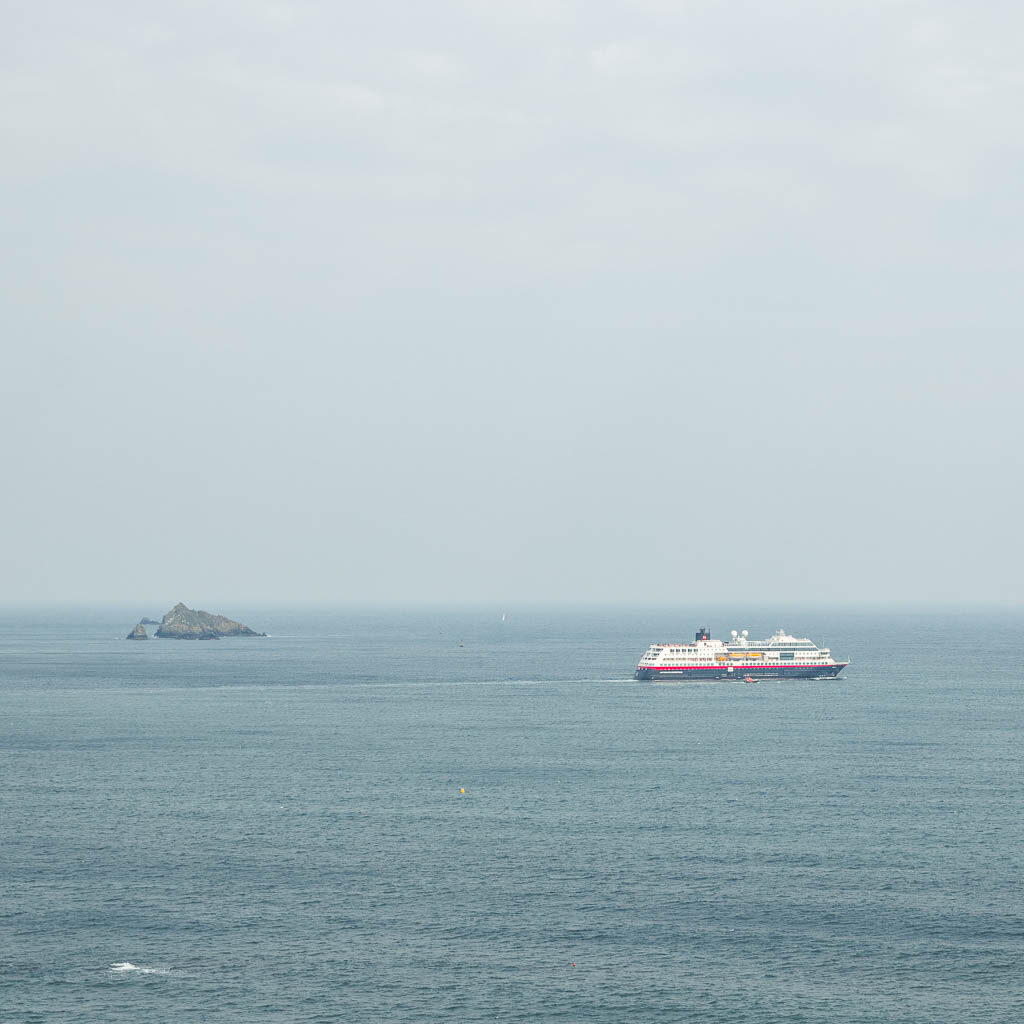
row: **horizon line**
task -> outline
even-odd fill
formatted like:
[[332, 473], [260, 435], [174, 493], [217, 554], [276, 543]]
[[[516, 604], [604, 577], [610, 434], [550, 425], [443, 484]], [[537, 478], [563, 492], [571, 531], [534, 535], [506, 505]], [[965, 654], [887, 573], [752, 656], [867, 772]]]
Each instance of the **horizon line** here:
[[[201, 599], [188, 607], [197, 608], [204, 604], [227, 605], [246, 608], [313, 610], [412, 610], [449, 609], [540, 610], [544, 609], [579, 610], [695, 611], [701, 609], [712, 611], [744, 607], [756, 609], [789, 608], [805, 611], [815, 608], [835, 610], [934, 610], [979, 609], [1024, 610], [1024, 600], [991, 598], [960, 600], [911, 598], [879, 600], [801, 600], [793, 599], [739, 601], [720, 599], [701, 602], [676, 600], [630, 600], [516, 599], [504, 601], [493, 599], [444, 600], [408, 599], [378, 599], [361, 601], [350, 599], [263, 599], [214, 597]], [[16, 601], [0, 600], [0, 610], [67, 609], [115, 609], [119, 611], [128, 607], [161, 606], [163, 601], [126, 597], [91, 600], [54, 598]]]

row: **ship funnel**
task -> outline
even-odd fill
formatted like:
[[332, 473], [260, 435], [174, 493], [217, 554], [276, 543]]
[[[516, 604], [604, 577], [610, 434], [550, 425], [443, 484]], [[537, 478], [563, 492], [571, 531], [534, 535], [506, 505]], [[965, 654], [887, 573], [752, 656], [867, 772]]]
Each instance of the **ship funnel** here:
[[707, 627], [703, 627], [695, 633], [695, 641], [708, 640], [710, 639], [710, 632]]

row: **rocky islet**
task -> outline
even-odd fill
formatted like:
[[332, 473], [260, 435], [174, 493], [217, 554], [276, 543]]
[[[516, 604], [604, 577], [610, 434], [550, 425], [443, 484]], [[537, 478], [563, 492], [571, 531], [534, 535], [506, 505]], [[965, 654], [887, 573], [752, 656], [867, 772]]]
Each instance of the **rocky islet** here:
[[255, 637], [266, 636], [234, 620], [204, 611], [191, 609], [182, 603], [178, 603], [165, 615], [154, 635], [160, 638], [185, 639], [219, 639], [225, 637]]

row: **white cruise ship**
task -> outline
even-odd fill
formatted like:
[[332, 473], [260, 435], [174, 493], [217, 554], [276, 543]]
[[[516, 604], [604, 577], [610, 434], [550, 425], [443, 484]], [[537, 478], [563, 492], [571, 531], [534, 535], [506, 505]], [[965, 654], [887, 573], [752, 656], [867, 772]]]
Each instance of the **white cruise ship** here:
[[692, 643], [653, 643], [639, 661], [634, 678], [643, 680], [673, 678], [702, 679], [736, 678], [751, 681], [769, 678], [823, 678], [836, 676], [850, 663], [834, 661], [828, 648], [820, 648], [808, 639], [791, 636], [781, 629], [765, 640], [756, 641], [748, 639], [748, 632], [733, 630], [729, 642], [712, 639], [708, 628], [698, 630]]

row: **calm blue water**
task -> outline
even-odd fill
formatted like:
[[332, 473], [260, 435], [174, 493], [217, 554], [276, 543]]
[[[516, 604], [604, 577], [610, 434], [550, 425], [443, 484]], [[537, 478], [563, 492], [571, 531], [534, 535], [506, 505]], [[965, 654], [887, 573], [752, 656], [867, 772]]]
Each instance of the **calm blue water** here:
[[[1021, 620], [1006, 613], [752, 613], [508, 611], [368, 613], [221, 608], [272, 638], [198, 643], [122, 640], [136, 620], [163, 608], [0, 614], [0, 1022], [460, 1021], [943, 1022], [1024, 1020], [1024, 743]], [[757, 636], [781, 625], [829, 645], [854, 663], [838, 681], [658, 685], [629, 681], [638, 656], [651, 640], [684, 638], [705, 621], [718, 634], [746, 626]]]

